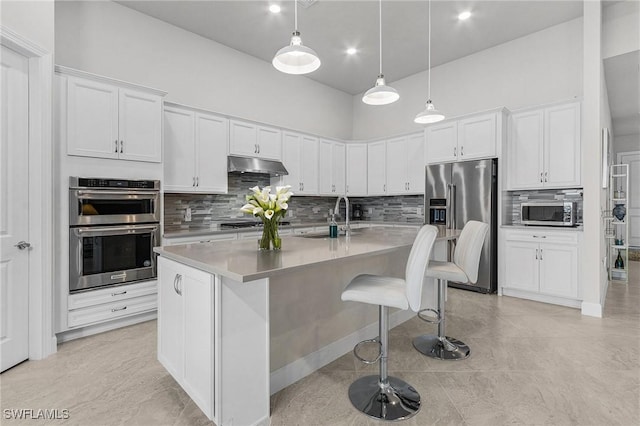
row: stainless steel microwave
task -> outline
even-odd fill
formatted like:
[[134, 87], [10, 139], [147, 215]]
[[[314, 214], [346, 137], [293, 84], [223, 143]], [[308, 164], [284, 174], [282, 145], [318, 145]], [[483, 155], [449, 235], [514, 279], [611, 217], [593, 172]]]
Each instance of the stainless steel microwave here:
[[520, 211], [521, 215], [521, 223], [525, 225], [552, 226], [572, 227], [577, 226], [576, 219], [576, 203], [573, 201], [539, 201], [522, 203]]

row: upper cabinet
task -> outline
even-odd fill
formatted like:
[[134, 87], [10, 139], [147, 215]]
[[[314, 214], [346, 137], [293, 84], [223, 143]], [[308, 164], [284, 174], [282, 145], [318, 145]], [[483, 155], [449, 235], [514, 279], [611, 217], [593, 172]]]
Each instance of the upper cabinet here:
[[295, 194], [302, 195], [317, 195], [318, 191], [318, 139], [314, 137], [286, 131], [282, 133], [283, 157], [283, 163], [289, 174], [281, 177], [281, 182], [285, 185], [291, 185], [291, 189]]
[[345, 195], [345, 180], [346, 156], [345, 143], [323, 139], [320, 139], [319, 144], [319, 169], [322, 173], [319, 173], [319, 195]]
[[463, 161], [475, 159], [497, 157], [501, 133], [502, 111], [497, 111], [432, 125], [426, 128], [426, 162], [429, 164], [446, 162]]
[[227, 160], [226, 155], [228, 135], [228, 119], [209, 113], [182, 107], [165, 105], [164, 114], [164, 139], [165, 143], [164, 186], [165, 191], [176, 192], [227, 193]]
[[66, 80], [66, 117], [65, 130], [67, 142], [67, 151], [68, 155], [150, 162], [162, 162], [162, 142], [161, 129], [163, 92], [125, 84], [96, 76], [95, 79], [81, 77], [84, 73], [72, 70], [72, 75], [61, 74]]
[[229, 154], [236, 155], [276, 160], [282, 160], [282, 145], [281, 130], [279, 129], [260, 125], [254, 123], [237, 120], [230, 120]]
[[369, 142], [367, 146], [367, 155], [368, 195], [386, 195], [387, 191], [387, 180], [386, 176], [387, 168], [386, 164], [387, 160], [386, 155], [386, 141]]
[[392, 195], [419, 194], [424, 194], [425, 173], [424, 132], [415, 134], [386, 140], [386, 195]]
[[349, 196], [363, 196], [367, 195], [367, 189], [368, 185], [367, 172], [368, 167], [367, 160], [367, 143], [348, 143], [346, 147], [347, 168], [346, 169], [346, 194]]
[[508, 164], [507, 185], [508, 189], [563, 188], [581, 186], [580, 168], [581, 162], [580, 126], [580, 103], [575, 101], [567, 103], [515, 113], [511, 116], [510, 125], [510, 138], [508, 146]]

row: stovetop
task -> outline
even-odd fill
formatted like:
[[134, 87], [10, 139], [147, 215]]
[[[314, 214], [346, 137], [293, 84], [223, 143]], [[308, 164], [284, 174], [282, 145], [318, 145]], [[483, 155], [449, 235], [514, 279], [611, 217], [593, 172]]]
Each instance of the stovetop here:
[[[220, 222], [220, 229], [238, 229], [245, 228], [262, 227], [262, 222], [252, 221], [246, 220], [248, 221], [240, 221]], [[291, 223], [287, 221], [281, 221], [279, 225], [288, 225]]]

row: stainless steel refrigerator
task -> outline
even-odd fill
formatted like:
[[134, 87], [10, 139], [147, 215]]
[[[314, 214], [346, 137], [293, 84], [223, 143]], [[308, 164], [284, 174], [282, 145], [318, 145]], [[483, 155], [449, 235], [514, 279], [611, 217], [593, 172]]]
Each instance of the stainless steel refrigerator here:
[[478, 280], [474, 285], [468, 285], [449, 281], [450, 286], [487, 293], [496, 292], [497, 285], [497, 159], [482, 160], [430, 165], [426, 167], [425, 204], [425, 222], [453, 229], [462, 229], [468, 220], [476, 220], [490, 224], [490, 230], [487, 234], [480, 260]]

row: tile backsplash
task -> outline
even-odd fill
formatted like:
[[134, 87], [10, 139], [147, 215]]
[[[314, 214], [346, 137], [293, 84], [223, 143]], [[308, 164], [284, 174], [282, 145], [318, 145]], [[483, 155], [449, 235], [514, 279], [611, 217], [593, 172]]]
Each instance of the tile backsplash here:
[[[206, 194], [164, 193], [164, 233], [194, 230], [206, 230], [216, 226], [218, 222], [242, 219], [251, 219], [251, 216], [240, 212], [241, 206], [245, 204], [245, 198], [251, 187], [270, 185], [269, 176], [261, 174], [244, 173], [244, 174], [228, 174], [228, 194]], [[360, 204], [365, 220], [417, 223], [423, 223], [423, 195], [407, 196], [361, 197], [350, 198], [350, 205]], [[334, 208], [337, 197], [315, 197], [294, 195], [290, 200], [288, 213], [285, 219], [293, 223], [322, 222], [327, 220], [329, 211]], [[187, 208], [191, 208], [191, 221], [185, 221]], [[343, 218], [345, 205], [343, 201], [340, 207]]]

